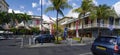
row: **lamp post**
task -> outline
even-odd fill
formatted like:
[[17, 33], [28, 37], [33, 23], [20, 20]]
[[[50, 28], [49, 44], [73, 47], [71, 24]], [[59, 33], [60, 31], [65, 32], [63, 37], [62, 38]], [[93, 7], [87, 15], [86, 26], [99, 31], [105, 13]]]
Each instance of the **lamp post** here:
[[42, 8], [43, 10], [42, 4], [42, 0], [41, 1], [41, 35], [42, 33], [42, 26], [43, 18], [42, 13], [43, 15]]

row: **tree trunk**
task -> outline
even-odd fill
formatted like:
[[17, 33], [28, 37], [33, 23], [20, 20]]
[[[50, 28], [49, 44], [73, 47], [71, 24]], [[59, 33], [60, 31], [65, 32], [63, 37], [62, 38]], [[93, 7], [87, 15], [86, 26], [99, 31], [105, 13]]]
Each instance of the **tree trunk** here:
[[98, 18], [98, 37], [101, 35], [100, 30], [100, 18]]
[[82, 41], [83, 33], [83, 18], [81, 22], [82, 23], [82, 27], [81, 31], [82, 31], [81, 33], [82, 35], [80, 39], [80, 44]]
[[56, 21], [57, 29], [56, 27], [56, 31], [57, 43], [58, 41], [58, 12], [57, 10], [57, 14], [56, 19], [57, 17]]

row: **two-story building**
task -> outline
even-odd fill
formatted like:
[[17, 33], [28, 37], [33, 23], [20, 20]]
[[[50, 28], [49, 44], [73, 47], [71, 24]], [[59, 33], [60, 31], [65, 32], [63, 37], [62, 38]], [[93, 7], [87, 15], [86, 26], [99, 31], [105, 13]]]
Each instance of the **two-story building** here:
[[65, 20], [65, 18], [63, 18], [64, 20], [63, 19], [64, 22], [59, 21], [61, 22], [61, 26], [62, 24], [63, 26], [68, 28], [68, 32], [69, 30], [73, 30], [71, 31], [75, 34], [73, 34], [74, 37], [77, 36], [76, 31], [78, 28], [78, 34], [80, 38], [83, 34], [84, 37], [96, 37], [99, 35], [97, 34], [106, 35], [112, 35], [110, 34], [114, 35], [118, 35], [118, 31], [120, 30], [120, 18], [117, 18], [111, 17], [107, 19], [102, 19], [100, 20], [96, 18], [92, 20], [87, 16], [83, 18], [74, 18], [70, 17], [66, 19], [68, 20]]
[[9, 7], [8, 9], [9, 6], [5, 0], [0, 0], [0, 11], [7, 12], [8, 12], [8, 11]]
[[28, 26], [33, 27], [38, 27], [40, 30], [42, 26], [41, 27], [41, 23], [42, 19], [41, 16], [39, 16], [31, 15], [31, 21], [30, 19], [27, 23]]

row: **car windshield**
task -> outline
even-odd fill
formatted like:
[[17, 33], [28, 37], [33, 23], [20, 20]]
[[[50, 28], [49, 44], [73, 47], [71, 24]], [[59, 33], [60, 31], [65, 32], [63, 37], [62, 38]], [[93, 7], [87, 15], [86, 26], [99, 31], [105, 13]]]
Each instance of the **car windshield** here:
[[94, 41], [98, 42], [111, 44], [115, 44], [116, 42], [116, 38], [110, 37], [100, 37], [98, 38]]

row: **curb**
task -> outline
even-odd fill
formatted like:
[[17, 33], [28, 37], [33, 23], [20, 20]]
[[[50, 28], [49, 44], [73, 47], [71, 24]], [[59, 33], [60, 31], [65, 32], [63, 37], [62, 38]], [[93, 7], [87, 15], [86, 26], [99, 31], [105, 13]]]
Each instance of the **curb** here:
[[32, 45], [31, 46], [29, 45], [24, 46], [30, 48], [41, 47], [53, 47], [66, 46], [83, 46], [87, 44], [56, 44], [50, 43], [52, 44], [45, 44], [41, 45], [41, 44]]

